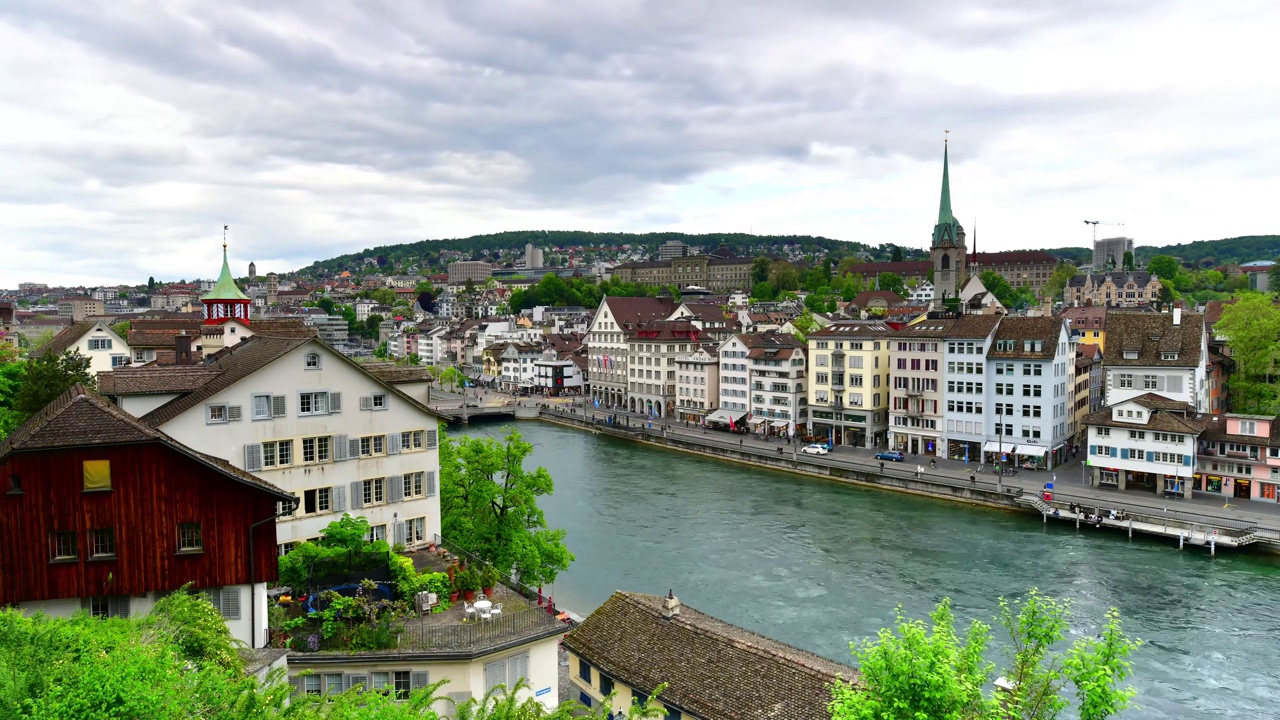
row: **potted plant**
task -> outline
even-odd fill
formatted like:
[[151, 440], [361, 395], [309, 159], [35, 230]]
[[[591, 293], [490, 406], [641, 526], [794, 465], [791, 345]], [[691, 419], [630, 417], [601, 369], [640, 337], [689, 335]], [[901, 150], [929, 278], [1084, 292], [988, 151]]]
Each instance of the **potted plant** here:
[[494, 587], [497, 583], [499, 579], [496, 569], [492, 565], [488, 565], [481, 573], [481, 583], [483, 593], [488, 597], [492, 597]]
[[449, 598], [451, 603], [457, 603], [460, 594], [461, 586], [460, 577], [450, 572], [449, 582], [450, 586], [450, 591]]
[[464, 599], [469, 602], [475, 600], [476, 593], [480, 588], [480, 579], [477, 571], [470, 568], [459, 574], [460, 586], [462, 590]]

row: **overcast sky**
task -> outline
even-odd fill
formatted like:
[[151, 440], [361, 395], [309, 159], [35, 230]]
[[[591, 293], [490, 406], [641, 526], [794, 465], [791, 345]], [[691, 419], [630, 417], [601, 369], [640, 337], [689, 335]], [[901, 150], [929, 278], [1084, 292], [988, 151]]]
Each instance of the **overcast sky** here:
[[926, 246], [936, 219], [944, 129], [951, 131], [953, 207], [981, 251], [1090, 244], [1092, 219], [1125, 223], [1099, 231], [1155, 244], [1280, 231], [1274, 212], [1280, 193], [1280, 88], [1274, 32], [1280, 25], [1280, 2], [1185, 0], [893, 0], [627, 0], [271, 1], [5, 0], [0, 9], [0, 288], [26, 281], [98, 284], [210, 276], [218, 270], [221, 226], [230, 224], [230, 257], [238, 275], [255, 259], [259, 272], [292, 270], [321, 258], [383, 244], [523, 229], [817, 234], [847, 240]]

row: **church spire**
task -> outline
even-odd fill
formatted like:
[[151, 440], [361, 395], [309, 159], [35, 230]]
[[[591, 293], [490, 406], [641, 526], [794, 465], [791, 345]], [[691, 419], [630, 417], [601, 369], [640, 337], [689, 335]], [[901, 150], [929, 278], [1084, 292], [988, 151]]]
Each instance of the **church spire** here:
[[944, 161], [940, 203], [938, 221], [938, 225], [954, 223], [954, 217], [952, 212], [951, 203], [949, 181], [949, 159], [948, 155], [949, 139], [949, 131], [945, 131], [948, 135], [944, 137]]

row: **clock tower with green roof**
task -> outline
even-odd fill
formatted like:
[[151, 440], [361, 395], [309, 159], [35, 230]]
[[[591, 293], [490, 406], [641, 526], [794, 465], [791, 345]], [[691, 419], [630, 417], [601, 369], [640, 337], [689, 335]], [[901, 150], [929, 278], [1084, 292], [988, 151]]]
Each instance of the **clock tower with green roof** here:
[[944, 139], [944, 159], [941, 194], [938, 221], [934, 228], [930, 253], [934, 274], [934, 305], [941, 305], [944, 298], [956, 298], [966, 279], [967, 252], [965, 231], [955, 218], [951, 206], [949, 175], [949, 162], [948, 143]]
[[201, 297], [204, 308], [204, 325], [219, 325], [229, 320], [236, 319], [248, 326], [249, 322], [251, 300], [238, 288], [230, 272], [226, 251], [227, 246], [224, 240], [223, 247], [223, 262], [220, 276], [210, 292]]

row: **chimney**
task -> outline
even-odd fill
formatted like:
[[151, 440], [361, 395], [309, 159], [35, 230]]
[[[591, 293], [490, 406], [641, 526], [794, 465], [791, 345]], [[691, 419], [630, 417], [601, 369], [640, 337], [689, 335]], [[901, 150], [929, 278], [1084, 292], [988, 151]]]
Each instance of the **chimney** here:
[[1180, 326], [1182, 313], [1182, 308], [1178, 306], [1174, 306], [1172, 310], [1172, 322], [1173, 326]]
[[185, 366], [191, 364], [191, 337], [186, 334], [185, 330], [181, 330], [175, 337], [175, 365]]
[[662, 614], [665, 619], [670, 620], [679, 615], [681, 605], [679, 600], [673, 594], [672, 590], [669, 590], [668, 596], [664, 599], [662, 609]]

